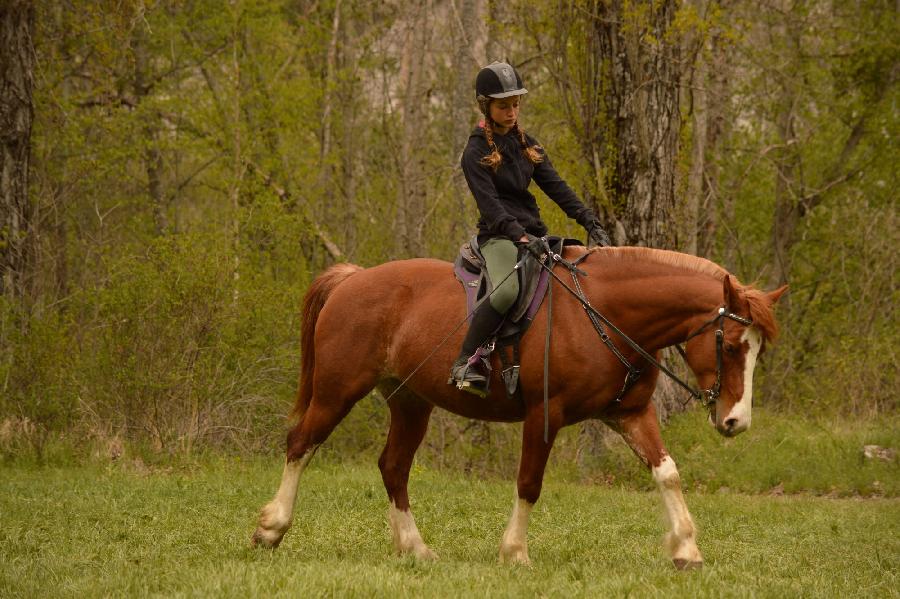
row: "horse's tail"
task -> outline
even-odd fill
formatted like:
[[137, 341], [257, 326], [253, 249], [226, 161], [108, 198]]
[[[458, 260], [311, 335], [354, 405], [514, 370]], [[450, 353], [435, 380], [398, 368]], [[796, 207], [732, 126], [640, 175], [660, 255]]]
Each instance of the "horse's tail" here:
[[333, 290], [342, 282], [364, 268], [348, 263], [340, 263], [331, 267], [313, 281], [304, 298], [302, 321], [301, 346], [301, 368], [298, 395], [290, 417], [298, 419], [304, 414], [312, 399], [313, 377], [315, 362], [315, 352], [314, 341], [316, 325], [320, 313]]

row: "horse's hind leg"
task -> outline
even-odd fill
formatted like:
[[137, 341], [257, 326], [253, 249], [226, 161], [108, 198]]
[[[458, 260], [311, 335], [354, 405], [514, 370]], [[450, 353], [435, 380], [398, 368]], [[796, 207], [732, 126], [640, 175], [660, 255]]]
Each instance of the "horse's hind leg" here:
[[396, 394], [389, 403], [391, 419], [387, 442], [378, 462], [390, 504], [388, 514], [394, 546], [398, 553], [408, 553], [420, 559], [433, 559], [437, 557], [425, 544], [419, 532], [410, 508], [408, 489], [409, 474], [415, 453], [424, 437], [432, 409], [431, 404], [404, 390]]
[[[318, 448], [359, 399], [365, 396], [374, 386], [374, 377], [358, 373], [355, 377], [339, 381], [338, 377], [332, 377], [328, 380], [317, 379], [312, 399], [300, 422], [288, 433], [286, 459], [280, 486], [273, 500], [262, 508], [257, 528], [251, 539], [251, 545], [273, 548], [278, 546], [291, 524], [300, 476]], [[329, 390], [326, 394], [323, 389]]]
[[666, 548], [677, 569], [690, 569], [702, 567], [703, 559], [696, 543], [696, 529], [683, 497], [679, 474], [674, 461], [667, 453], [660, 435], [655, 407], [649, 402], [647, 408], [640, 412], [627, 415], [607, 422], [619, 432], [639, 458], [650, 468], [663, 500], [666, 516], [670, 529], [665, 538]]

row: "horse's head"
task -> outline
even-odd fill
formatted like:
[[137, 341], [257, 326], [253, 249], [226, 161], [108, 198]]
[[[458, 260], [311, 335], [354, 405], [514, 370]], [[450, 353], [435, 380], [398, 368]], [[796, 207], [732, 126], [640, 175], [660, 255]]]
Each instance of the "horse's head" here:
[[767, 341], [773, 340], [778, 332], [772, 308], [788, 286], [767, 293], [751, 287], [745, 287], [735, 283], [727, 274], [724, 280], [724, 313], [687, 342], [686, 349], [688, 362], [697, 377], [699, 385], [710, 395], [710, 422], [724, 436], [734, 436], [748, 429], [751, 423], [752, 385], [756, 362]]

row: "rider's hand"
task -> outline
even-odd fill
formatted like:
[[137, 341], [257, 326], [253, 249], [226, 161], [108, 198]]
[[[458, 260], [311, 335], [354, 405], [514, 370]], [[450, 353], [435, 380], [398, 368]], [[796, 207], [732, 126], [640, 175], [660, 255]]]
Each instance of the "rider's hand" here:
[[525, 248], [531, 254], [539, 258], [546, 252], [546, 244], [543, 239], [527, 233], [519, 241], [526, 243]]
[[606, 231], [602, 227], [598, 221], [595, 221], [587, 227], [589, 246], [598, 245], [602, 247], [609, 247], [613, 245]]

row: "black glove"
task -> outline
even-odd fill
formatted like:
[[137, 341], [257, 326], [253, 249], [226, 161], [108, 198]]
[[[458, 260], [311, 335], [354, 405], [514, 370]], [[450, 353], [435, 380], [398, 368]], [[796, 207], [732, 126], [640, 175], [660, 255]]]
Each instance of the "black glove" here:
[[587, 229], [588, 235], [588, 241], [589, 245], [597, 245], [603, 247], [609, 247], [613, 245], [606, 231], [602, 227], [598, 221], [594, 221]]
[[536, 257], [539, 258], [546, 253], [546, 242], [541, 238], [526, 233], [526, 237], [528, 238], [528, 242], [524, 246], [527, 251]]

